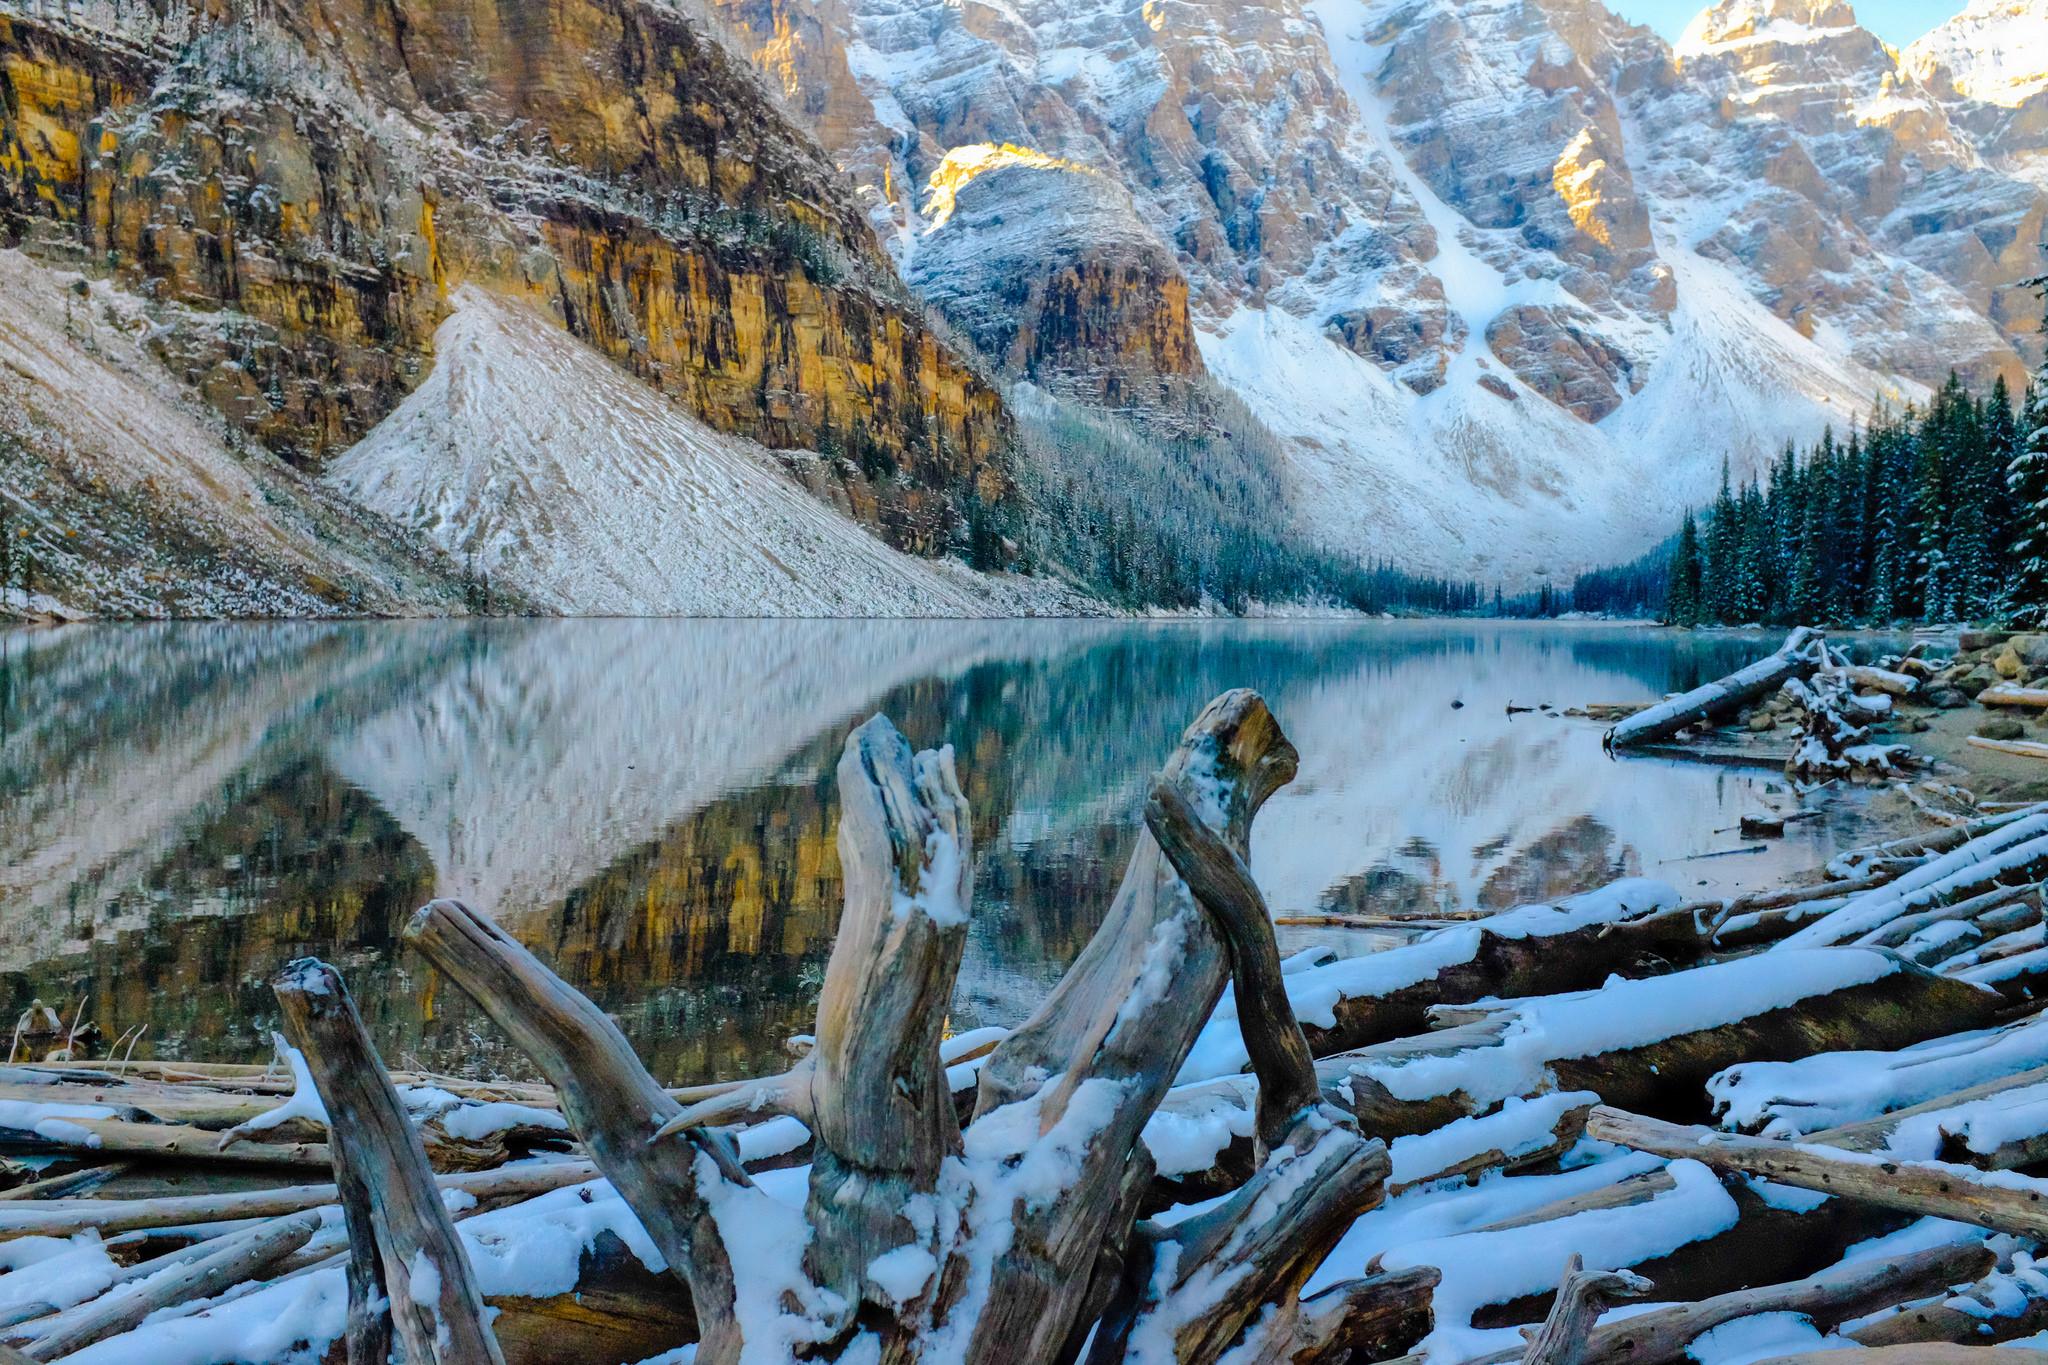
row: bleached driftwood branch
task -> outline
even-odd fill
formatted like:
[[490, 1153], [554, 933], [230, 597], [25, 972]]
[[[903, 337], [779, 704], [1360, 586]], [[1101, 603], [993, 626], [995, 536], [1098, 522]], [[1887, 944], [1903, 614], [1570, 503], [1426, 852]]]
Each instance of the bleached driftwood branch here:
[[1747, 704], [1779, 690], [1788, 680], [1805, 677], [1829, 663], [1823, 636], [1809, 627], [1795, 629], [1776, 652], [1726, 677], [1639, 712], [1610, 729], [1604, 739], [1609, 750], [1652, 743], [1719, 716], [1730, 714]]
[[351, 1249], [348, 1347], [353, 1365], [388, 1357], [393, 1336], [415, 1365], [502, 1365], [503, 1358], [487, 1322], [474, 1275], [436, 1185], [421, 1141], [365, 1030], [339, 973], [325, 963], [307, 958], [289, 965], [273, 982], [285, 1032], [302, 1054], [318, 1088], [335, 1139], [332, 1148]]

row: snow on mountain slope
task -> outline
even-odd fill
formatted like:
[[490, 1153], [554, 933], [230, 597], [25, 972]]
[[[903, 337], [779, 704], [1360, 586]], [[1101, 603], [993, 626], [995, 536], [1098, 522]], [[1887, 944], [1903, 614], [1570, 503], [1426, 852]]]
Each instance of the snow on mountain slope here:
[[1945, 73], [1958, 93], [1970, 99], [2006, 107], [2016, 106], [2048, 89], [2048, 0], [1973, 0], [1963, 11], [1904, 49], [1904, 64], [1925, 80], [1939, 70]]
[[496, 584], [510, 585], [547, 609], [583, 615], [809, 616], [985, 616], [1073, 610], [1073, 596], [1039, 580], [979, 577], [956, 565], [913, 558], [894, 551], [796, 486], [761, 448], [715, 431], [524, 306], [467, 285], [454, 292], [454, 311], [436, 332], [434, 369], [400, 407], [328, 468], [324, 478], [360, 502], [420, 530]]
[[[995, 7], [930, 0], [817, 0], [796, 25], [784, 0], [719, 0], [764, 64], [829, 77], [835, 114], [819, 135], [856, 176], [886, 175], [865, 189], [916, 286], [920, 254], [944, 261], [925, 276], [935, 301], [996, 294], [973, 277], [1029, 278], [1014, 228], [997, 250], [918, 219], [911, 193], [963, 146], [1017, 143], [1127, 187], [1134, 219], [1177, 255], [1204, 364], [1290, 440], [1287, 475], [1303, 525], [1330, 545], [1524, 583], [1647, 546], [1677, 507], [1710, 495], [1724, 458], [1746, 475], [1784, 446], [1916, 394], [1957, 366], [1975, 384], [2018, 372], [2040, 343], [2021, 281], [2040, 271], [2048, 202], [2023, 169], [2027, 136], [2048, 148], [2048, 125], [2007, 118], [1998, 151], [1938, 82], [1920, 78], [1859, 24], [1845, 0], [1719, 0], [1676, 49], [1593, 0], [1276, 0], [1254, 7], [1198, 0], [1133, 8], [1110, 0], [1021, 0]], [[2024, 87], [2007, 50], [2048, 0], [1979, 1], [1954, 42]], [[982, 220], [1028, 224], [1042, 185], [985, 186]], [[846, 117], [858, 91], [874, 117]]]
[[359, 512], [263, 451], [237, 449], [219, 419], [185, 396], [144, 344], [153, 324], [138, 299], [0, 249], [0, 500], [19, 554], [31, 552], [40, 565], [39, 581], [64, 584], [61, 598], [38, 592], [35, 608], [120, 616], [207, 615], [318, 615], [445, 610], [460, 603], [456, 585], [426, 562], [425, 548]]

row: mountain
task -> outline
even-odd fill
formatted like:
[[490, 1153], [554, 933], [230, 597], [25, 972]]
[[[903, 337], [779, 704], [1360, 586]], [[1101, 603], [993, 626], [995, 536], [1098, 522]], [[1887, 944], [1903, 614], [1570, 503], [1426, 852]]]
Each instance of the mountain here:
[[[2033, 294], [2048, 217], [2048, 0], [1982, 0], [1902, 54], [1869, 35], [1843, 0], [1719, 0], [1672, 45], [1590, 0], [708, 0], [281, 0], [265, 4], [0, 3], [0, 495], [46, 586], [36, 605], [102, 614], [462, 611], [487, 577], [498, 604], [560, 612], [1069, 612], [1086, 604], [1032, 560], [1043, 422], [1110, 423], [1104, 450], [1157, 446], [1123, 481], [1138, 502], [1160, 461], [1222, 439], [1246, 461], [1273, 535], [1307, 548], [1517, 586], [1632, 556], [1730, 470], [1744, 477], [1786, 443], [1920, 396], [1954, 367], [1973, 383], [2021, 376], [2042, 346]], [[1190, 499], [1210, 464], [1159, 495]]]
[[[1292, 0], [1247, 7], [1227, 1], [718, 0], [730, 28], [850, 176], [912, 285], [966, 327], [1036, 288], [1180, 266], [1200, 369], [1231, 386], [1291, 445], [1287, 473], [1299, 514], [1327, 542], [1445, 570], [1526, 579], [1646, 545], [1649, 527], [1712, 490], [1725, 457], [1744, 475], [1789, 439], [1847, 426], [1876, 401], [1910, 401], [1956, 366], [1973, 382], [2018, 376], [2039, 347], [2037, 304], [2020, 282], [2043, 270], [2044, 193], [1955, 91], [1867, 33], [1840, 0], [1722, 0], [1672, 46], [1590, 0]], [[1137, 307], [998, 358], [1013, 376], [1084, 388], [1117, 357], [1159, 354], [1157, 315]], [[1979, 4], [1949, 28], [1948, 53], [1982, 54], [1968, 70], [2011, 73], [2048, 3]], [[1061, 244], [1028, 273], [1015, 240], [1078, 206], [1084, 181], [1130, 194], [1089, 198], [1091, 254]], [[974, 216], [933, 211], [973, 200]]]
[[[952, 571], [908, 562], [958, 549], [965, 508], [1012, 504], [1011, 420], [979, 357], [937, 333], [872, 234], [848, 184], [701, 21], [641, 0], [387, 4], [377, 0], [287, 0], [252, 14], [221, 0], [196, 14], [182, 5], [0, 6], [0, 318], [0, 346], [34, 354], [26, 399], [0, 405], [0, 461], [23, 475], [8, 509], [54, 605], [87, 612], [460, 611], [474, 575], [491, 577], [505, 605], [575, 610], [959, 610], [964, 597], [997, 599]], [[748, 557], [809, 566], [818, 582], [764, 599], [744, 573], [687, 599], [634, 579], [645, 538], [612, 545], [614, 592], [581, 597], [535, 567], [578, 546], [521, 559], [489, 507], [406, 507], [382, 517], [325, 474], [359, 441], [389, 452], [460, 379], [442, 373], [441, 334], [465, 289], [547, 319], [574, 373], [616, 373], [640, 405], [672, 409], [679, 481], [690, 458], [721, 459], [738, 520], [773, 502], [792, 511], [745, 528]], [[523, 472], [524, 517], [574, 528], [633, 502], [644, 525], [715, 560], [732, 534], [667, 506], [677, 481], [643, 482], [594, 444]], [[493, 455], [494, 421], [528, 433], [552, 417], [545, 385], [486, 394], [466, 447], [422, 444], [414, 484], [456, 489]], [[141, 389], [181, 438], [95, 429], [106, 408], [138, 413]], [[334, 566], [336, 503], [375, 544], [349, 576]], [[146, 540], [153, 516], [162, 570], [129, 574], [123, 546]], [[611, 459], [610, 475], [579, 486], [560, 475]], [[685, 554], [648, 572], [670, 582], [699, 563]], [[828, 565], [869, 564], [839, 593]], [[326, 522], [276, 506], [284, 495], [318, 507]], [[603, 434], [557, 427], [553, 436], [581, 444]], [[810, 516], [804, 488], [839, 515]], [[59, 314], [56, 343], [30, 325]], [[822, 535], [844, 553], [811, 555]], [[241, 489], [259, 476], [278, 497]]]

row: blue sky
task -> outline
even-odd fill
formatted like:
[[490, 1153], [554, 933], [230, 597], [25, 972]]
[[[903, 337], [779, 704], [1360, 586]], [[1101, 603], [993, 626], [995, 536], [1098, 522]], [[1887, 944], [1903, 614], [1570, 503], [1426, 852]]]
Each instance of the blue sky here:
[[[1861, 22], [1891, 45], [1902, 46], [1921, 36], [1963, 8], [1963, 0], [1851, 0]], [[1704, 0], [1608, 0], [1609, 6], [1634, 22], [1649, 24], [1668, 38], [1675, 39], [1704, 5]]]

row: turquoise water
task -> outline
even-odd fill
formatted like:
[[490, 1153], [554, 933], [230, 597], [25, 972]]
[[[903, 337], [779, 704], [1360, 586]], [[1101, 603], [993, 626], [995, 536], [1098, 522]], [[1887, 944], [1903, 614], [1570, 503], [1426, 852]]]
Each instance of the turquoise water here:
[[[11, 1010], [39, 998], [109, 1037], [143, 1026], [142, 1053], [226, 1061], [268, 1055], [269, 974], [295, 955], [319, 953], [343, 968], [388, 1056], [520, 1073], [490, 1024], [397, 943], [406, 916], [431, 895], [458, 895], [493, 913], [620, 1019], [660, 1076], [683, 1082], [776, 1067], [784, 1037], [807, 1030], [838, 907], [832, 768], [846, 731], [879, 710], [922, 746], [951, 741], [976, 816], [976, 902], [955, 1024], [1014, 1021], [1028, 1011], [1097, 924], [1135, 835], [1144, 785], [1206, 699], [1234, 685], [1260, 689], [1303, 755], [1299, 779], [1270, 802], [1254, 834], [1254, 869], [1278, 915], [1498, 906], [1567, 894], [1628, 873], [1662, 876], [1704, 896], [1764, 884], [1819, 861], [1862, 822], [1854, 793], [1823, 797], [1828, 814], [1762, 854], [1699, 858], [1734, 846], [1739, 816], [1790, 801], [1774, 772], [1603, 756], [1597, 724], [1554, 713], [1587, 702], [1646, 700], [1726, 671], [1774, 642], [1620, 627], [1481, 623], [1300, 623], [495, 621], [485, 623], [185, 624], [0, 632], [0, 970]], [[1386, 939], [1346, 929], [1284, 928], [1283, 944], [1368, 952]]]

